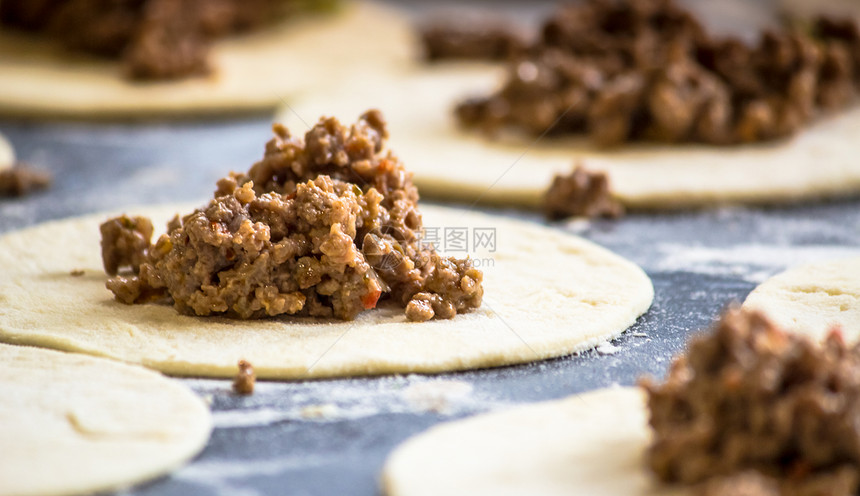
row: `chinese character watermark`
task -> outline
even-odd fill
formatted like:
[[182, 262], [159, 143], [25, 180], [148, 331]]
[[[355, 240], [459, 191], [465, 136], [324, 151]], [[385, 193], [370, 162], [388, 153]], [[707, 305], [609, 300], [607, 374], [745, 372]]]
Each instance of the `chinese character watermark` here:
[[475, 227], [472, 232], [473, 236], [473, 249], [477, 250], [484, 247], [487, 251], [492, 253], [496, 251], [496, 228], [479, 228]]
[[468, 228], [464, 227], [444, 227], [444, 240], [443, 251], [448, 252], [465, 252], [469, 251], [468, 236]]

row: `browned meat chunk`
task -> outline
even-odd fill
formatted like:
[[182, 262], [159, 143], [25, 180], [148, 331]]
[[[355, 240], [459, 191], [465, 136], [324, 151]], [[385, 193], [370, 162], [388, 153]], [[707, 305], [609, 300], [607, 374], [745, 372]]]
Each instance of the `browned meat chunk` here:
[[52, 182], [52, 176], [49, 172], [19, 164], [14, 167], [6, 169], [0, 169], [0, 197], [8, 196], [11, 197], [17, 197], [24, 196], [34, 191], [48, 188]]
[[624, 214], [624, 208], [611, 194], [609, 179], [605, 173], [589, 171], [581, 165], [577, 165], [569, 175], [556, 175], [544, 198], [544, 206], [546, 215], [551, 219], [558, 219], [577, 216], [586, 217], [603, 217], [616, 218]]
[[[427, 300], [429, 312], [408, 312], [409, 319], [448, 318], [481, 305], [483, 273], [471, 267], [469, 260], [445, 258], [419, 243], [423, 223], [417, 207], [418, 193], [403, 165], [384, 145], [388, 135], [381, 113], [371, 110], [349, 128], [332, 118], [323, 119], [305, 134], [304, 140], [292, 136], [284, 126], [274, 125], [276, 137], [267, 144], [264, 158], [244, 174], [234, 173], [220, 180], [213, 200], [205, 207], [169, 223], [167, 234], [133, 253], [144, 255], [136, 275], [110, 278], [108, 288], [125, 303], [148, 301], [158, 294], [171, 297], [177, 310], [190, 314], [253, 318], [281, 315], [303, 315], [349, 319], [374, 306], [384, 296], [409, 309]], [[115, 219], [103, 225], [103, 246], [106, 272], [117, 266], [137, 267], [138, 259], [126, 260], [123, 245], [134, 227], [122, 231], [128, 221]]]
[[475, 127], [492, 134], [504, 127], [513, 127], [532, 134], [586, 134], [599, 146], [610, 147], [631, 141], [694, 142], [723, 145], [772, 140], [792, 135], [823, 111], [841, 108], [855, 100], [860, 82], [860, 30], [851, 20], [820, 19], [808, 34], [789, 29], [764, 33], [757, 45], [750, 46], [735, 39], [719, 39], [707, 34], [697, 19], [670, 0], [592, 0], [563, 7], [544, 23], [540, 39], [526, 48], [510, 63], [508, 79], [496, 94], [462, 101], [455, 113], [465, 127]]
[[154, 227], [148, 218], [123, 216], [108, 220], [100, 226], [102, 255], [105, 272], [110, 275], [117, 275], [121, 269], [126, 269], [135, 273], [139, 272], [140, 266], [147, 258]]
[[649, 465], [662, 481], [698, 485], [699, 494], [711, 496], [746, 495], [802, 496], [835, 495], [855, 495], [860, 485], [860, 345], [846, 345], [839, 330], [834, 330], [822, 345], [798, 334], [787, 333], [775, 326], [759, 313], [731, 309], [708, 335], [694, 338], [689, 345], [687, 355], [675, 361], [664, 385], [645, 380], [654, 438], [647, 455]]

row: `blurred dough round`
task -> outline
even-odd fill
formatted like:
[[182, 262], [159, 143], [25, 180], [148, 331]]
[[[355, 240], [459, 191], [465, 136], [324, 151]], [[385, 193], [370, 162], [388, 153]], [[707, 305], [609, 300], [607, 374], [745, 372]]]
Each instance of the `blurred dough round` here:
[[0, 495], [31, 496], [81, 494], [121, 488], [166, 474], [184, 464], [204, 447], [211, 431], [210, 413], [202, 401], [184, 386], [155, 372], [99, 358], [28, 347], [0, 344], [0, 447]]
[[657, 484], [646, 468], [644, 454], [650, 439], [644, 393], [635, 388], [613, 388], [572, 396], [566, 399], [523, 406], [439, 425], [406, 441], [391, 454], [384, 467], [382, 483], [386, 496], [500, 496], [530, 494], [545, 496], [645, 496], [689, 494], [674, 488]]
[[214, 70], [213, 75], [177, 81], [144, 83], [123, 80], [117, 63], [66, 52], [45, 40], [35, 40], [29, 36], [0, 30], [0, 115], [94, 118], [199, 115], [272, 109], [301, 91], [311, 90], [323, 82], [348, 77], [356, 68], [370, 64], [382, 71], [389, 65], [404, 63], [412, 58], [413, 42], [409, 24], [395, 11], [370, 2], [345, 2], [341, 9], [331, 14], [309, 14], [260, 31], [216, 41], [210, 57]]
[[[390, 304], [362, 314], [353, 322], [287, 318], [248, 321], [179, 315], [171, 306], [150, 304], [129, 306], [116, 302], [104, 287], [105, 277], [101, 266], [98, 227], [107, 217], [107, 213], [46, 224], [0, 237], [0, 265], [6, 270], [0, 284], [0, 340], [102, 355], [148, 366], [170, 374], [229, 377], [235, 374], [237, 360], [246, 359], [254, 365], [258, 377], [283, 379], [421, 372], [431, 373], [529, 362], [585, 350], [622, 333], [651, 305], [654, 290], [645, 272], [630, 262], [588, 241], [539, 225], [465, 211], [423, 205], [424, 225], [444, 233], [444, 228], [467, 230], [469, 254], [484, 273], [484, 303], [476, 310], [450, 319], [414, 323], [406, 321], [403, 309]], [[163, 225], [174, 213], [191, 211], [190, 205], [155, 208], [129, 208], [128, 213], [151, 216], [156, 226]], [[496, 252], [485, 247], [473, 249], [475, 232], [494, 232]], [[85, 269], [84, 277], [69, 277], [72, 269]], [[447, 251], [462, 258], [467, 253]]]
[[568, 173], [579, 158], [591, 169], [608, 171], [614, 193], [626, 206], [642, 208], [677, 208], [726, 203], [770, 203], [860, 193], [860, 164], [857, 138], [860, 134], [860, 105], [823, 119], [787, 141], [731, 147], [713, 147], [698, 145], [667, 146], [635, 144], [611, 151], [596, 149], [581, 138], [559, 137], [505, 137], [494, 142], [478, 132], [459, 129], [452, 108], [465, 97], [489, 94], [501, 79], [502, 67], [448, 64], [381, 77], [370, 75], [300, 98], [279, 114], [280, 119], [293, 129], [304, 129], [299, 116], [305, 120], [320, 115], [333, 115], [348, 122], [369, 107], [383, 110], [399, 155], [415, 174], [414, 180], [424, 196], [471, 202], [532, 207], [541, 206], [543, 195], [556, 173]]
[[0, 169], [10, 168], [15, 162], [15, 156], [14, 151], [11, 145], [5, 137], [0, 133]]
[[790, 269], [767, 280], [749, 294], [743, 307], [764, 311], [771, 320], [790, 331], [802, 332], [817, 340], [823, 340], [832, 326], [840, 326], [849, 342], [856, 342], [860, 337], [860, 258], [850, 258], [803, 265]]

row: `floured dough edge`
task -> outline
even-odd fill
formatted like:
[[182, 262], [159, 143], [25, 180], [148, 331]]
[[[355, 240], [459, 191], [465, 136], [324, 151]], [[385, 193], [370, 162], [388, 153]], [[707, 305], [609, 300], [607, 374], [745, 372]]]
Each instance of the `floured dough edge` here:
[[38, 496], [84, 494], [124, 488], [165, 475], [183, 465], [201, 451], [208, 441], [212, 428], [211, 414], [203, 401], [182, 384], [147, 369], [84, 355], [0, 343], [0, 389], [4, 398], [0, 405], [0, 481], [0, 496]]
[[752, 291], [745, 300], [743, 307], [762, 311], [773, 321], [787, 330], [802, 333], [816, 340], [823, 340], [833, 327], [840, 327], [846, 339], [850, 342], [860, 341], [860, 257], [807, 264], [791, 268], [770, 278]]
[[414, 179], [424, 197], [471, 203], [539, 208], [555, 174], [568, 174], [579, 160], [589, 169], [608, 172], [613, 194], [629, 208], [643, 210], [693, 208], [723, 204], [779, 204], [826, 198], [852, 197], [860, 194], [860, 164], [856, 137], [860, 131], [860, 105], [823, 117], [791, 138], [782, 141], [730, 147], [717, 147], [692, 144], [680, 145], [633, 144], [612, 150], [599, 150], [580, 137], [515, 137], [513, 132], [493, 141], [476, 131], [460, 129], [453, 115], [454, 105], [468, 96], [489, 94], [502, 79], [499, 67], [476, 64], [449, 64], [429, 67], [413, 65], [383, 79], [369, 73], [351, 79], [348, 85], [335, 84], [291, 102], [289, 109], [282, 109], [276, 118], [294, 129], [305, 129], [297, 115], [305, 120], [331, 114], [348, 123], [367, 108], [381, 108], [389, 122], [393, 150], [415, 174]]
[[[310, 13], [258, 31], [228, 37], [217, 41], [210, 52], [213, 74], [175, 81], [137, 82], [122, 79], [118, 63], [66, 51], [49, 41], [35, 39], [27, 35], [0, 31], [0, 115], [28, 119], [52, 118], [67, 119], [150, 119], [160, 117], [187, 119], [227, 114], [248, 114], [272, 111], [279, 105], [330, 80], [343, 78], [371, 61], [376, 71], [385, 72], [391, 66], [405, 63], [415, 57], [416, 46], [410, 23], [395, 8], [369, 0], [345, 0], [333, 13]], [[371, 60], [355, 54], [374, 54]]]
[[680, 488], [660, 484], [652, 477], [645, 464], [644, 454], [650, 440], [644, 391], [634, 388], [609, 388], [553, 401], [521, 406], [438, 425], [408, 440], [395, 449], [386, 460], [381, 476], [381, 485], [386, 496], [510, 496], [524, 494], [539, 494], [543, 496], [645, 496], [688, 494]]
[[14, 150], [8, 140], [0, 133], [0, 170], [12, 167], [15, 161], [15, 157]]
[[[536, 224], [452, 209], [422, 205], [426, 226], [490, 227], [498, 230], [498, 251], [493, 253], [494, 266], [485, 268], [485, 300], [480, 308], [451, 319], [414, 323], [407, 322], [402, 309], [392, 305], [365, 312], [352, 322], [284, 318], [248, 321], [184, 316], [164, 305], [121, 305], [104, 288], [97, 227], [109, 214], [52, 222], [0, 237], [0, 262], [12, 268], [0, 287], [0, 341], [77, 351], [142, 364], [172, 375], [233, 377], [239, 358], [252, 362], [259, 378], [292, 379], [410, 373], [435, 373], [525, 363], [567, 355], [591, 348], [626, 331], [650, 306], [655, 292], [649, 278], [638, 266], [588, 241]], [[190, 206], [168, 206], [157, 209], [129, 208], [126, 213], [152, 216], [156, 226], [162, 226], [175, 212], [189, 212]], [[70, 270], [85, 269], [84, 277], [69, 277]], [[471, 251], [473, 257], [487, 257], [486, 251]], [[69, 248], [55, 254], [57, 242]], [[74, 316], [63, 309], [76, 308]]]

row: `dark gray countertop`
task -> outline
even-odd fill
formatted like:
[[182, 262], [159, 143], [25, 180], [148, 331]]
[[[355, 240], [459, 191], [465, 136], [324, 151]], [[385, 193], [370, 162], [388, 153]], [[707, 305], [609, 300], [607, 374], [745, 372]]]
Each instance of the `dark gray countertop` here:
[[[232, 396], [228, 380], [181, 379], [211, 401], [216, 427], [208, 446], [198, 458], [172, 475], [126, 492], [135, 495], [373, 495], [378, 492], [377, 477], [386, 455], [400, 442], [438, 422], [521, 403], [551, 399], [613, 384], [633, 384], [641, 374], [661, 375], [690, 334], [708, 325], [728, 302], [742, 299], [760, 280], [796, 263], [860, 254], [860, 200], [848, 200], [780, 208], [724, 207], [690, 213], [634, 214], [618, 221], [576, 222], [558, 226], [597, 242], [638, 263], [651, 276], [657, 293], [653, 307], [622, 337], [597, 351], [526, 365], [433, 376], [420, 375], [298, 382], [261, 382], [253, 397]], [[52, 219], [138, 204], [200, 200], [212, 193], [215, 180], [231, 169], [246, 168], [259, 157], [270, 130], [267, 116], [217, 122], [122, 124], [0, 122], [0, 131], [14, 144], [20, 159], [50, 169], [56, 177], [53, 189], [21, 199], [0, 200], [0, 233]], [[537, 214], [509, 211], [496, 213], [543, 223]], [[325, 414], [320, 418], [308, 418], [320, 407]]]

